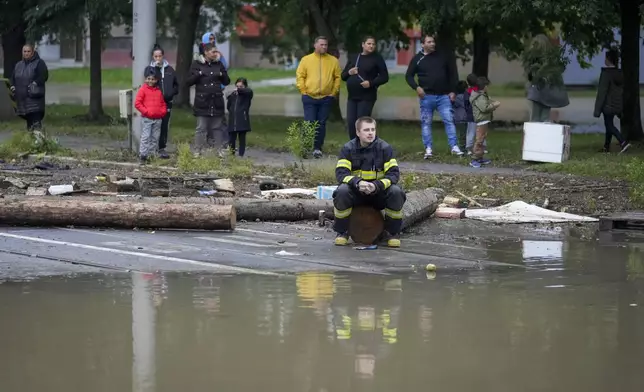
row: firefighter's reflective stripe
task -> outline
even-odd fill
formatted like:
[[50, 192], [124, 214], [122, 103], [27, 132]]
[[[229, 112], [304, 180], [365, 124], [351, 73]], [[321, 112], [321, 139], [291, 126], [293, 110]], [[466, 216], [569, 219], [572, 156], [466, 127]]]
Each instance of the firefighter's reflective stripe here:
[[349, 170], [353, 169], [352, 168], [352, 164], [349, 160], [345, 159], [339, 159], [337, 163], [336, 168], [345, 168]]
[[345, 176], [342, 181], [344, 183], [348, 183], [354, 178], [356, 177], [352, 175], [347, 175], [349, 176]]
[[384, 178], [385, 174], [383, 171], [372, 171], [356, 170], [351, 172], [352, 175], [359, 177], [365, 180], [374, 180]]
[[382, 330], [383, 340], [389, 344], [393, 344], [397, 343], [397, 328], [388, 328], [391, 323], [391, 316], [389, 310], [384, 310], [381, 316]]
[[403, 219], [403, 214], [402, 210], [398, 210], [398, 211], [385, 208], [385, 215], [393, 219]]
[[384, 171], [385, 173], [390, 169], [395, 166], [398, 166], [397, 160], [395, 159], [391, 159], [385, 163], [384, 166]]
[[351, 215], [352, 209], [353, 208], [349, 208], [344, 210], [338, 210], [338, 209], [334, 207], [334, 215], [335, 217], [340, 219], [347, 218]]
[[391, 180], [385, 178], [380, 180], [383, 185], [383, 186], [385, 190], [391, 186]]
[[336, 335], [338, 339], [346, 340], [351, 338], [352, 321], [350, 317], [348, 316], [342, 316], [342, 321], [344, 328], [337, 328], [336, 331]]

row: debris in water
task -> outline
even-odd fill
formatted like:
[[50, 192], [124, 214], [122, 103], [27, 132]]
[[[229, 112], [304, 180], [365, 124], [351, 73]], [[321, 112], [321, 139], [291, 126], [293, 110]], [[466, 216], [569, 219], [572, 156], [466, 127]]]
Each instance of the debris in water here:
[[276, 252], [276, 255], [285, 256], [298, 256], [301, 254], [291, 252], [287, 252], [287, 251], [282, 250], [278, 252]]

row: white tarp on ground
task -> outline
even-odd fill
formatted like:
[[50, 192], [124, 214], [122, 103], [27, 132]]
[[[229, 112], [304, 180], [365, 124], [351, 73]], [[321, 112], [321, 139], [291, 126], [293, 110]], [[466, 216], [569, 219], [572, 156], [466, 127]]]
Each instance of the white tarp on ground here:
[[516, 201], [497, 207], [486, 209], [468, 209], [465, 213], [466, 218], [499, 223], [554, 223], [577, 222], [597, 222], [599, 219], [572, 214], [559, 212], [546, 209], [520, 201]]

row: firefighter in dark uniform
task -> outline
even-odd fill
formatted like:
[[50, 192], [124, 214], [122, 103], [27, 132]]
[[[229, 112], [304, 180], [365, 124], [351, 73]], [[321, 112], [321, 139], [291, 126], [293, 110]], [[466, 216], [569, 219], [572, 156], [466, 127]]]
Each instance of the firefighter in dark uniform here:
[[339, 154], [335, 174], [339, 185], [333, 196], [334, 208], [334, 229], [337, 234], [335, 245], [348, 245], [349, 218], [354, 206], [363, 205], [371, 205], [376, 209], [385, 211], [385, 231], [384, 236], [389, 247], [400, 247], [400, 241], [397, 236], [401, 230], [403, 214], [402, 209], [406, 199], [404, 191], [397, 185], [400, 175], [398, 164], [394, 156], [393, 148], [386, 142], [376, 137], [376, 121], [370, 117], [360, 117], [356, 122], [356, 137], [344, 145]]

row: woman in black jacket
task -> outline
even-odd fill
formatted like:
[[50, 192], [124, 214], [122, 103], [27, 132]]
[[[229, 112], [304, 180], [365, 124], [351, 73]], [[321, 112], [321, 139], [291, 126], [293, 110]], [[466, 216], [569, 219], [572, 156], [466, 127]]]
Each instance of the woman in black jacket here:
[[348, 94], [346, 115], [349, 138], [352, 139], [356, 137], [355, 121], [359, 118], [365, 116], [371, 116], [374, 105], [377, 98], [377, 91], [378, 87], [387, 83], [389, 79], [388, 70], [385, 62], [382, 56], [375, 52], [376, 46], [376, 41], [374, 37], [368, 36], [363, 40], [362, 47], [362, 52], [356, 56], [350, 57], [341, 75], [341, 79], [346, 82]]
[[610, 152], [610, 145], [613, 135], [618, 141], [622, 152], [624, 152], [631, 146], [625, 140], [621, 133], [614, 124], [615, 115], [621, 119], [622, 111], [623, 78], [622, 71], [618, 68], [619, 56], [616, 50], [609, 50], [605, 56], [605, 65], [607, 66], [602, 68], [600, 76], [594, 111], [594, 117], [599, 118], [600, 114], [604, 116], [605, 134], [605, 143], [602, 152]]
[[206, 44], [204, 50], [205, 59], [203, 63], [197, 60], [193, 61], [187, 81], [188, 86], [195, 86], [195, 96], [193, 106], [193, 112], [197, 120], [197, 124], [194, 145], [195, 153], [200, 154], [204, 148], [220, 146], [222, 154], [228, 143], [228, 138], [224, 136], [224, 129], [225, 105], [222, 86], [230, 85], [230, 79], [225, 68], [220, 60], [221, 56], [214, 45]]
[[153, 59], [150, 66], [156, 67], [161, 78], [159, 85], [163, 93], [167, 108], [167, 114], [162, 120], [161, 129], [159, 139], [159, 156], [162, 160], [170, 158], [166, 151], [171, 113], [172, 106], [174, 97], [179, 93], [178, 84], [176, 73], [172, 66], [164, 59], [164, 51], [159, 45], [155, 45], [152, 54]]
[[235, 81], [236, 89], [228, 96], [227, 107], [229, 114], [228, 124], [229, 144], [233, 154], [236, 152], [236, 141], [239, 137], [239, 156], [244, 156], [246, 145], [246, 134], [251, 131], [249, 112], [253, 95], [252, 89], [248, 88], [248, 82], [246, 78], [239, 78]]
[[48, 79], [48, 69], [45, 63], [39, 56], [32, 44], [25, 44], [22, 49], [22, 60], [16, 64], [10, 79], [10, 90], [13, 95], [16, 102], [16, 114], [25, 120], [29, 131], [36, 131], [42, 129], [42, 123], [45, 113], [45, 85]]

